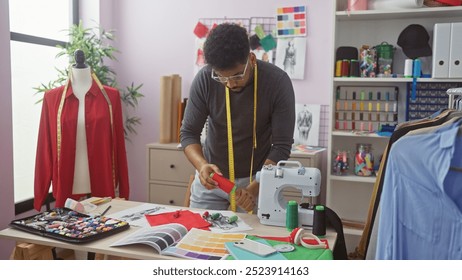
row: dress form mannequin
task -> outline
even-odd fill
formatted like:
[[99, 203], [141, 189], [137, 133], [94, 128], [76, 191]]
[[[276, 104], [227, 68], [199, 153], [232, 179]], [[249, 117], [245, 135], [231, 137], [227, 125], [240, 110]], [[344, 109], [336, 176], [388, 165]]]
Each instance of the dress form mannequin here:
[[85, 96], [91, 87], [92, 83], [91, 69], [85, 62], [85, 57], [83, 51], [77, 50], [75, 53], [76, 64], [73, 65], [71, 69], [71, 85], [75, 96], [79, 101], [77, 124], [76, 143], [76, 149], [75, 164], [73, 184], [73, 194], [85, 194], [91, 192], [87, 145], [85, 123]]

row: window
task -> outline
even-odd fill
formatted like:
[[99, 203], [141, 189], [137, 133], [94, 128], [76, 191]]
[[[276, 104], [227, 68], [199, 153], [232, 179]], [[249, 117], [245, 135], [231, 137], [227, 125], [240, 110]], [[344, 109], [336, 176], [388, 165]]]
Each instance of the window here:
[[16, 206], [16, 214], [32, 209], [32, 205], [34, 193], [34, 179], [35, 159], [39, 121], [42, 107], [40, 101], [43, 96], [39, 96], [34, 89], [42, 83], [48, 83], [56, 78], [57, 73], [55, 68], [61, 69], [70, 63], [64, 57], [57, 59], [56, 55], [59, 51], [57, 44], [65, 45], [67, 38], [67, 31], [72, 24], [78, 23], [78, 0], [43, 0], [39, 1], [33, 0], [11, 0], [9, 4], [9, 8], [11, 39], [11, 65], [12, 87], [13, 138], [14, 176], [14, 197]]

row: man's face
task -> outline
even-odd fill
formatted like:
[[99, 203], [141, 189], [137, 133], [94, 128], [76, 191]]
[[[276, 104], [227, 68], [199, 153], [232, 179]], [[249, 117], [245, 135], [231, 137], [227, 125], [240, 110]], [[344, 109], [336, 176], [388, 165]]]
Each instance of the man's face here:
[[252, 76], [252, 66], [254, 62], [254, 56], [250, 54], [245, 64], [238, 64], [234, 67], [230, 69], [224, 70], [212, 70], [212, 77], [216, 80], [221, 83], [232, 91], [237, 93], [242, 91], [249, 82]]

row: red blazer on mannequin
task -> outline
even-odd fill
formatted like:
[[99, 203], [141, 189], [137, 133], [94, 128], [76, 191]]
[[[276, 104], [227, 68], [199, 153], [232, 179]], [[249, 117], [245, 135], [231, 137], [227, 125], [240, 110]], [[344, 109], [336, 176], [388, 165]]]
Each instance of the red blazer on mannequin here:
[[[51, 184], [53, 189], [53, 195], [56, 200], [55, 207], [63, 207], [67, 198], [77, 199], [87, 194], [72, 194], [75, 162], [76, 137], [79, 100], [73, 93], [71, 83], [67, 90], [61, 116], [61, 154], [58, 162], [57, 137], [57, 118], [61, 97], [65, 87], [61, 86], [46, 92], [44, 96], [40, 122], [36, 158], [34, 185], [34, 208], [39, 211], [45, 200]], [[129, 195], [129, 184], [121, 103], [119, 91], [113, 87], [103, 86], [112, 104], [113, 118], [113, 132], [111, 132], [111, 123], [108, 103], [94, 79], [91, 87], [85, 98], [85, 119], [91, 190], [91, 196], [102, 197], [109, 196], [113, 197], [117, 196], [115, 188], [118, 187], [120, 197], [128, 199]]]

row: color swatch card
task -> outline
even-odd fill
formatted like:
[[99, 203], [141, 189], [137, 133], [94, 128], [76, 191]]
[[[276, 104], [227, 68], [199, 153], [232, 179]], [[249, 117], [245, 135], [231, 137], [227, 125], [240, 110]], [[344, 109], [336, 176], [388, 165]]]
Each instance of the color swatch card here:
[[[185, 252], [195, 252], [197, 253], [222, 257], [229, 253], [225, 247], [226, 242], [238, 241], [244, 239], [247, 234], [239, 233], [216, 233], [199, 229], [193, 228], [174, 246], [178, 253]], [[172, 248], [170, 251], [175, 249]]]
[[277, 9], [276, 25], [277, 31], [277, 37], [287, 37], [306, 36], [306, 6], [295, 6], [293, 7], [283, 7]]

